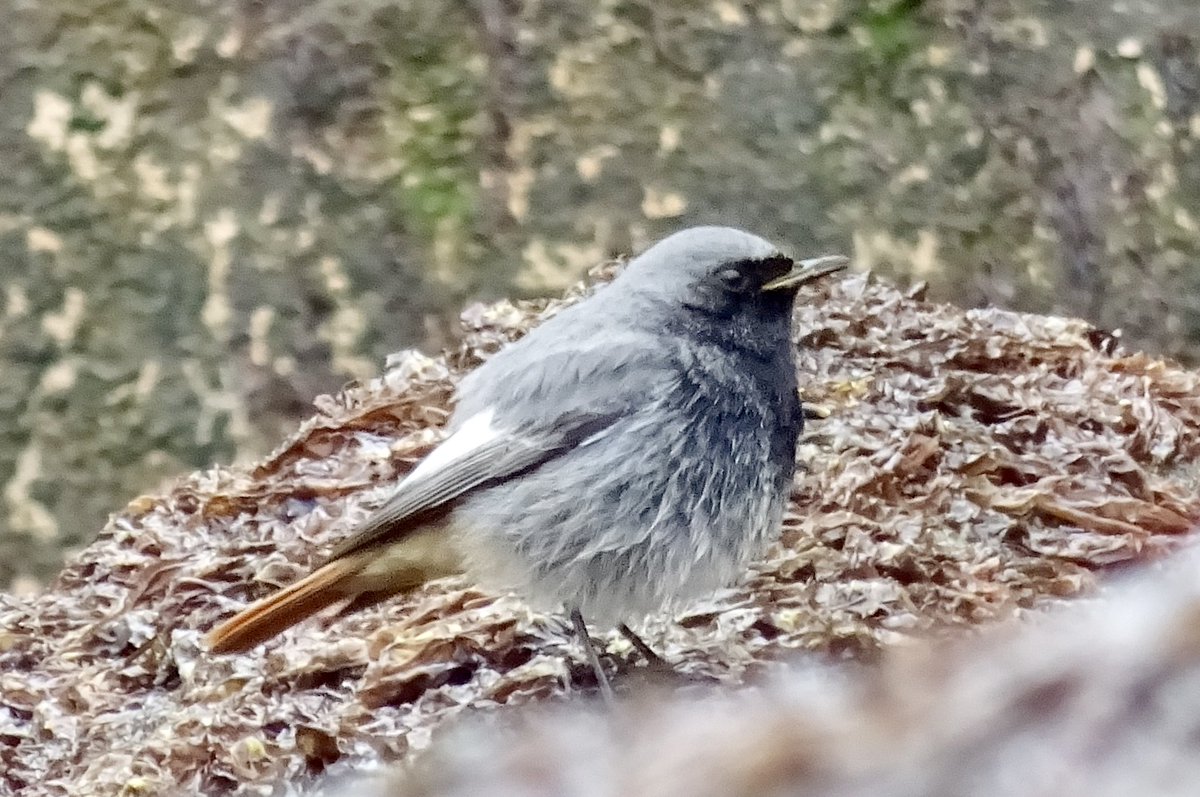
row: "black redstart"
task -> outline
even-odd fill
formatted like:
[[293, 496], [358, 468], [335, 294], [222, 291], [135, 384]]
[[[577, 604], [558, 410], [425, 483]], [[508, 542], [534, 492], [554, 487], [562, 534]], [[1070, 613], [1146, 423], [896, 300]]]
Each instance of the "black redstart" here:
[[400, 481], [391, 497], [307, 577], [267, 597], [211, 631], [207, 642], [217, 652], [244, 651], [337, 601], [352, 612], [440, 576], [465, 571], [485, 586], [513, 591], [540, 607], [567, 606], [605, 695], [609, 688], [584, 627], [584, 618], [616, 626], [636, 640], [624, 623], [733, 583], [778, 531], [795, 469], [796, 444], [803, 424], [789, 324], [797, 286], [844, 267], [846, 258], [832, 256], [795, 263], [764, 239], [732, 228], [700, 227], [673, 234], [634, 259], [612, 283], [547, 321], [461, 380], [447, 438]]

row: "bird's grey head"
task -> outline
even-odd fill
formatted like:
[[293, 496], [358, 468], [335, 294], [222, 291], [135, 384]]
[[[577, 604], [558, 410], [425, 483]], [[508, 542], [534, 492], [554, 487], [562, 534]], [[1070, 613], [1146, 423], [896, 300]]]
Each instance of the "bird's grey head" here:
[[798, 286], [816, 276], [841, 267], [845, 258], [823, 258], [797, 264], [776, 246], [762, 238], [734, 228], [709, 226], [685, 229], [658, 242], [632, 261], [614, 284], [627, 302], [643, 312], [646, 325], [662, 324], [666, 320], [688, 325], [694, 334], [712, 334], [736, 342], [740, 339], [757, 348], [754, 338], [775, 340], [787, 333], [793, 299]]
[[716, 311], [757, 291], [770, 280], [781, 276], [791, 268], [792, 262], [774, 245], [762, 238], [734, 228], [713, 226], [684, 229], [660, 241], [631, 261], [621, 278], [632, 290], [689, 305], [710, 306]]

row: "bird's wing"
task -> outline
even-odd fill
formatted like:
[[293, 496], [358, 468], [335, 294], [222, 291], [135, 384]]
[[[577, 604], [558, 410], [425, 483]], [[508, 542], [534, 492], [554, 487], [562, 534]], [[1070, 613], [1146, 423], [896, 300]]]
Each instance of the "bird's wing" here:
[[[329, 562], [380, 543], [398, 539], [472, 490], [520, 474], [580, 445], [643, 405], [661, 381], [662, 368], [643, 368], [628, 357], [609, 370], [584, 353], [553, 355], [532, 368], [510, 371], [503, 388], [485, 397], [492, 402], [470, 415], [399, 484], [391, 497], [349, 538], [333, 549]], [[636, 372], [642, 379], [629, 379]]]

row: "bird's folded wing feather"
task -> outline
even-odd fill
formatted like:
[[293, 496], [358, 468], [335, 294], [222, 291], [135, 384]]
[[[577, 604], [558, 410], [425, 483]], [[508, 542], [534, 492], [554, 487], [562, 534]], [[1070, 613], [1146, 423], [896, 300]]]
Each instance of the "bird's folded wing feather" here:
[[328, 561], [401, 537], [429, 517], [472, 490], [509, 478], [569, 451], [641, 407], [671, 378], [661, 353], [630, 345], [615, 363], [611, 352], [588, 346], [539, 357], [535, 364], [501, 354], [481, 368], [482, 372], [499, 365], [506, 369], [504, 378], [477, 372], [483, 383], [459, 407], [472, 413], [398, 485], [394, 493], [353, 535], [334, 549]]
[[604, 429], [621, 416], [616, 413], [573, 413], [559, 417], [553, 427], [526, 431], [506, 430], [492, 426], [492, 413], [484, 412], [469, 419], [426, 458], [400, 483], [392, 497], [365, 522], [354, 535], [335, 548], [329, 557], [331, 561], [403, 534], [405, 529], [429, 513], [436, 512], [471, 490], [525, 471], [573, 447], [586, 438]]

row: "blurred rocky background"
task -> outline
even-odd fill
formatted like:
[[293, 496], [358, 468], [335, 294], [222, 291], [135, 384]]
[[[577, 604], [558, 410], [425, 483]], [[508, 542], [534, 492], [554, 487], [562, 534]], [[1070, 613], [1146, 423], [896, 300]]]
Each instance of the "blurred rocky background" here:
[[1200, 30], [1200, 5], [1176, 0], [777, 0], [762, 2], [658, 0], [5, 0], [0, 13], [0, 585], [26, 592], [57, 570], [63, 552], [89, 541], [108, 513], [174, 474], [262, 453], [308, 412], [312, 397], [378, 371], [388, 351], [447, 344], [458, 309], [471, 298], [556, 292], [589, 266], [689, 223], [720, 222], [744, 226], [807, 253], [846, 251], [864, 268], [930, 285], [932, 298], [1086, 317], [1102, 327], [1124, 329], [1126, 343], [1194, 363], [1200, 360]]

